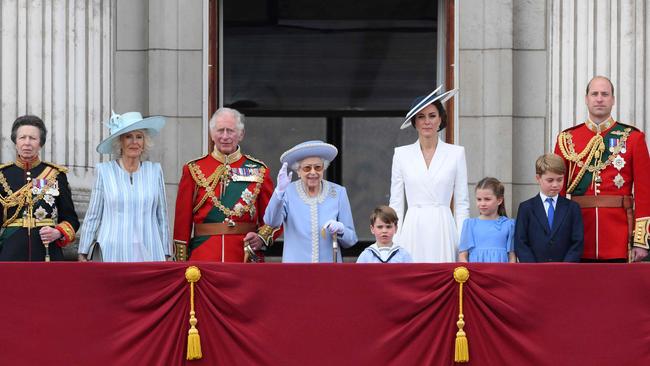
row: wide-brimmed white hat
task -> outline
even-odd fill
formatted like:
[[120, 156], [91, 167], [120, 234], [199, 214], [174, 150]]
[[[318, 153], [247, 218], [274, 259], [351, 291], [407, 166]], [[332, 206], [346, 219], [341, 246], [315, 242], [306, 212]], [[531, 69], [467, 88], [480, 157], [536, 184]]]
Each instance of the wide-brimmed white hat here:
[[281, 163], [287, 163], [290, 168], [295, 162], [298, 162], [310, 157], [319, 157], [330, 162], [337, 156], [338, 152], [337, 148], [333, 145], [324, 142], [319, 140], [314, 140], [301, 143], [286, 151], [281, 155], [280, 159]]
[[400, 128], [401, 129], [408, 128], [411, 124], [411, 119], [420, 111], [425, 108], [429, 105], [438, 100], [443, 103], [452, 97], [457, 93], [457, 89], [453, 89], [443, 93], [439, 93], [444, 85], [440, 85], [440, 86], [427, 96], [419, 96], [413, 101], [410, 109], [406, 116], [404, 121]]
[[145, 130], [150, 135], [154, 135], [160, 132], [166, 121], [165, 117], [159, 116], [152, 116], [147, 118], [143, 118], [140, 112], [129, 112], [119, 115], [113, 112], [106, 124], [109, 130], [110, 135], [99, 144], [96, 149], [98, 153], [108, 154], [112, 153], [112, 142], [122, 134], [137, 130]]

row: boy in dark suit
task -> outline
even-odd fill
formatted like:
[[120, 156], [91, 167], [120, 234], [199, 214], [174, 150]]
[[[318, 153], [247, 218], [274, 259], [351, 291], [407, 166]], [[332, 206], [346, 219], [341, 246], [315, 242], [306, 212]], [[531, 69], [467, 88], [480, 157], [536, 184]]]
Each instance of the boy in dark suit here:
[[579, 205], [559, 195], [563, 185], [566, 168], [562, 159], [557, 155], [550, 153], [539, 157], [536, 162], [536, 179], [540, 187], [540, 193], [532, 198], [520, 204], [516, 220], [515, 235], [515, 251], [520, 262], [579, 262], [583, 252], [583, 239], [584, 235], [582, 217]]

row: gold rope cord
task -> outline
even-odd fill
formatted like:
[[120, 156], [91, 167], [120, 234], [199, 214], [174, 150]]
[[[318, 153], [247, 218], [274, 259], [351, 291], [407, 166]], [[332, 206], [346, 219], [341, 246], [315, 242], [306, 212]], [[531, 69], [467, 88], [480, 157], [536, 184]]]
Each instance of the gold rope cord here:
[[[21, 187], [18, 191], [12, 193], [10, 188], [7, 192], [7, 187], [5, 187], [6, 179], [0, 171], [0, 182], [8, 195], [6, 198], [0, 197], [0, 203], [3, 207], [4, 218], [8, 216], [8, 209], [12, 207], [17, 207], [13, 215], [2, 223], [2, 227], [5, 227], [16, 220], [17, 216], [21, 213], [23, 208], [27, 202], [28, 196], [30, 200], [29, 204], [31, 210], [32, 204], [41, 200], [44, 196], [46, 191], [50, 189], [57, 181], [58, 171], [48, 167], [35, 179], [47, 179], [47, 182], [45, 186], [37, 196], [33, 198], [31, 193], [32, 183], [28, 183]], [[31, 211], [28, 216], [32, 217]]]
[[192, 176], [194, 180], [198, 186], [204, 188], [206, 192], [196, 206], [193, 209], [194, 214], [202, 206], [207, 199], [215, 197], [214, 190], [219, 182], [227, 178], [223, 178], [224, 174], [227, 177], [227, 169], [226, 165], [220, 165], [210, 177], [207, 180], [200, 168], [197, 164], [191, 163], [188, 167]]
[[188, 341], [186, 359], [189, 360], [201, 359], [202, 355], [199, 332], [196, 326], [198, 321], [195, 316], [194, 295], [194, 284], [199, 281], [201, 277], [201, 273], [198, 267], [194, 266], [191, 266], [186, 269], [185, 275], [186, 279], [190, 285], [190, 328], [188, 332]]
[[[197, 185], [205, 189], [206, 192], [198, 204], [194, 207], [193, 212], [196, 213], [209, 197], [213, 202], [214, 206], [221, 210], [225, 216], [232, 216], [241, 217], [244, 213], [249, 212], [254, 216], [254, 210], [256, 199], [260, 191], [262, 183], [260, 182], [256, 182], [252, 194], [250, 202], [245, 205], [240, 206], [238, 209], [231, 209], [224, 206], [216, 196], [214, 190], [217, 184], [221, 181], [226, 182], [229, 176], [227, 173], [229, 169], [224, 165], [220, 165], [215, 172], [207, 180], [203, 173], [196, 164], [190, 164], [188, 167]], [[259, 175], [262, 182], [266, 169], [265, 167], [261, 167]]]
[[[586, 172], [597, 173], [609, 166], [620, 152], [632, 130], [631, 128], [626, 128], [622, 131], [616, 131], [611, 133], [621, 135], [620, 143], [616, 145], [607, 160], [603, 162], [601, 161], [602, 155], [605, 150], [604, 138], [599, 134], [593, 136], [580, 154], [576, 154], [575, 149], [575, 145], [572, 140], [572, 136], [570, 132], [562, 132], [559, 137], [558, 141], [558, 145], [564, 158], [570, 162], [569, 170], [567, 175], [568, 183], [567, 193], [572, 193], [583, 177]], [[578, 165], [581, 168], [577, 176], [573, 178], [574, 165]], [[582, 159], [587, 155], [587, 159], [583, 162]], [[593, 179], [597, 179], [595, 173]], [[593, 164], [589, 163], [594, 160]]]
[[[580, 166], [580, 170], [575, 178], [572, 176], [574, 168], [572, 163], [569, 170], [567, 193], [572, 193], [584, 175], [589, 165], [589, 163], [599, 151], [597, 159], [600, 159], [600, 156], [604, 150], [603, 136], [597, 134], [591, 138], [583, 151], [579, 155], [575, 152], [571, 134], [566, 132], [562, 132], [559, 137], [559, 145], [560, 151], [567, 160]], [[587, 155], [586, 163], [581, 165], [579, 164], [586, 155]], [[571, 141], [568, 147], [567, 145], [567, 140]]]
[[465, 324], [463, 312], [463, 285], [469, 278], [469, 272], [466, 267], [460, 267], [454, 268], [453, 277], [459, 284], [459, 314], [457, 323], [458, 330], [456, 334], [454, 359], [456, 363], [464, 363], [469, 362], [469, 358], [468, 341], [466, 333], [463, 328], [464, 328]]

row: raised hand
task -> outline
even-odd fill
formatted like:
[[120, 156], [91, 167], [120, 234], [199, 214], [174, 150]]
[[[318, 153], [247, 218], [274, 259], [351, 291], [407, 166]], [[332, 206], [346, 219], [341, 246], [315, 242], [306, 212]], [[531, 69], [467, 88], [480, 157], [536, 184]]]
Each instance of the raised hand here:
[[285, 161], [282, 166], [278, 174], [277, 180], [277, 184], [276, 189], [279, 193], [283, 193], [289, 185], [291, 183], [293, 172], [289, 172], [287, 175], [287, 169], [288, 165]]

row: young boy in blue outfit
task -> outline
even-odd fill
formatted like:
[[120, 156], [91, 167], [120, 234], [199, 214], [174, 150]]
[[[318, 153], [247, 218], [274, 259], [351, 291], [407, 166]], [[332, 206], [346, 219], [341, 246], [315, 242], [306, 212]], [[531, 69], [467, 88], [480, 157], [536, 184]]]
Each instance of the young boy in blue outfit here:
[[583, 252], [583, 240], [584, 236], [582, 216], [579, 205], [575, 202], [569, 200], [559, 194], [563, 186], [566, 168], [562, 159], [557, 155], [550, 153], [539, 157], [536, 162], [536, 179], [540, 188], [540, 193], [532, 198], [520, 204], [517, 216], [515, 230], [515, 252], [520, 262], [579, 262]]
[[376, 242], [365, 249], [357, 259], [357, 263], [411, 263], [412, 259], [409, 253], [402, 247], [393, 243], [393, 237], [397, 230], [398, 218], [395, 210], [387, 206], [383, 205], [375, 208], [370, 217], [370, 229], [372, 233], [376, 238]]

